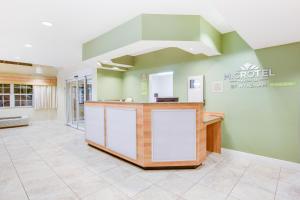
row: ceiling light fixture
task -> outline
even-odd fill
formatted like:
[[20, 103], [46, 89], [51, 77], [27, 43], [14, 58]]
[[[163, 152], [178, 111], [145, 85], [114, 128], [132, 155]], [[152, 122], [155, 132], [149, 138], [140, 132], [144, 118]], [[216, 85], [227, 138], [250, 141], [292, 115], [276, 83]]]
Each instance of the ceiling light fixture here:
[[47, 21], [42, 21], [41, 24], [48, 27], [52, 27], [53, 25], [53, 24]]
[[33, 47], [32, 46], [31, 44], [25, 44], [24, 47], [29, 48]]
[[18, 59], [22, 59], [18, 56], [16, 56], [15, 59], [20, 60]]

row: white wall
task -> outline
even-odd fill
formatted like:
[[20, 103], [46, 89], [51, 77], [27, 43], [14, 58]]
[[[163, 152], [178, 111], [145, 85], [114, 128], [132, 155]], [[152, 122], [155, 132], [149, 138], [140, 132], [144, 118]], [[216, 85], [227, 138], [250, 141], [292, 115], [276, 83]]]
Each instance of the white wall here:
[[57, 113], [57, 119], [65, 123], [66, 121], [66, 95], [65, 97], [66, 90], [65, 79], [64, 75], [64, 71], [63, 70], [59, 70], [57, 78]]
[[93, 81], [92, 90], [92, 100], [96, 100], [97, 98], [97, 68], [95, 67], [91, 67], [81, 66], [83, 67], [73, 68], [67, 68], [63, 69], [63, 68], [58, 71], [57, 80], [58, 80], [57, 84], [58, 100], [57, 115], [57, 119], [65, 123], [66, 123], [66, 80], [74, 79], [74, 76], [80, 76], [78, 77], [87, 76], [92, 76]]

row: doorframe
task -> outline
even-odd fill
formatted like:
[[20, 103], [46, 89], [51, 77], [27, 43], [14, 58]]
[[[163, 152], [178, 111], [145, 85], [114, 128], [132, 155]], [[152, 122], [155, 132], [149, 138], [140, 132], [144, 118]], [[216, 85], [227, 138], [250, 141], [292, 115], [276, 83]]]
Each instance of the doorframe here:
[[151, 95], [152, 95], [151, 92], [151, 76], [165, 75], [172, 74], [172, 79], [173, 77], [172, 84], [172, 95], [174, 95], [174, 72], [172, 71], [165, 71], [167, 72], [162, 72], [152, 73], [148, 75], [149, 84], [148, 85], [148, 91], [149, 89], [148, 96], [148, 101], [151, 102], [152, 102]]
[[[79, 91], [79, 81], [83, 80], [84, 82], [84, 95], [83, 93], [84, 102], [86, 102], [86, 97], [87, 81], [90, 76], [88, 75], [84, 75], [86, 76], [74, 77], [75, 78], [65, 80], [65, 84], [66, 88], [65, 93], [67, 95], [65, 101], [66, 99], [66, 121], [66, 125], [71, 126], [69, 127], [75, 128], [80, 130], [84, 130], [84, 128], [78, 126], [79, 116], [80, 112], [79, 107], [79, 100], [80, 96]], [[73, 112], [72, 110], [71, 103], [72, 103], [70, 98], [72, 97], [72, 90], [70, 86], [68, 89], [68, 84], [72, 83], [70, 82], [75, 82], [76, 87], [75, 92], [76, 110], [75, 119], [75, 123], [73, 123], [73, 118], [69, 120], [70, 112]], [[73, 113], [72, 114], [71, 116], [73, 116]]]

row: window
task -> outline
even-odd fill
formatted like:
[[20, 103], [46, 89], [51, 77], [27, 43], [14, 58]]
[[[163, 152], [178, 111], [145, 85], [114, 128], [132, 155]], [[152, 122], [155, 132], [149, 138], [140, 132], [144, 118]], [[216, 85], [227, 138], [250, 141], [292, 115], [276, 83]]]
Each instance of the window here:
[[10, 107], [10, 84], [0, 84], [0, 108], [3, 107]]
[[28, 106], [32, 106], [32, 98], [33, 92], [32, 85], [28, 85], [14, 84], [14, 93], [15, 107]]

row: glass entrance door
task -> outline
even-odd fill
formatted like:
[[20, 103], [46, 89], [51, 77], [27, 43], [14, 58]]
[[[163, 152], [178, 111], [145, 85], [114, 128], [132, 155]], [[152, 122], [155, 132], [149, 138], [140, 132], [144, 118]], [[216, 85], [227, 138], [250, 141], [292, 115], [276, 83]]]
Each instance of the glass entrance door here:
[[77, 121], [78, 129], [83, 129], [84, 131], [84, 103], [86, 100], [86, 84], [86, 80], [85, 78], [83, 79], [78, 80], [78, 91], [77, 89], [78, 95], [78, 110], [77, 117], [78, 115]]
[[77, 104], [77, 100], [76, 102], [77, 96], [76, 90], [77, 88], [77, 82], [74, 80], [70, 80], [72, 81], [67, 81], [66, 86], [66, 97], [67, 103], [66, 101], [67, 109], [67, 124], [72, 127], [77, 128], [76, 116]]
[[72, 80], [68, 80], [66, 83], [66, 103], [67, 121], [67, 125], [79, 129], [84, 130], [85, 126], [84, 119], [84, 105], [85, 101], [89, 101], [91, 100], [92, 92], [92, 78], [82, 77]]

